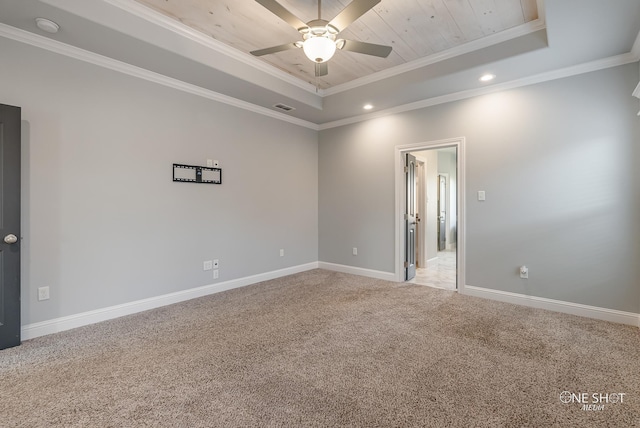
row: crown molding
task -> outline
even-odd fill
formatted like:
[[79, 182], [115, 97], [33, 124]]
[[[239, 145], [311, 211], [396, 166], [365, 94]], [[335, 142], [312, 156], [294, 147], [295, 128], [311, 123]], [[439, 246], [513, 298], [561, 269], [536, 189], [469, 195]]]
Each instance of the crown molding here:
[[[609, 68], [624, 65], [638, 61], [634, 54], [630, 52], [624, 54], [543, 73], [503, 83], [481, 88], [473, 89], [431, 98], [371, 113], [321, 124], [318, 129], [324, 130], [356, 123], [405, 112], [470, 98], [545, 82], [578, 75]], [[640, 83], [634, 93], [640, 95]]]
[[254, 57], [237, 49], [231, 47], [215, 39], [180, 22], [170, 18], [144, 5], [133, 0], [101, 0], [105, 3], [132, 14], [153, 24], [159, 26], [191, 41], [200, 44], [217, 52], [261, 71], [279, 79], [287, 83], [312, 93], [316, 94], [316, 87]]
[[[371, 113], [319, 124], [300, 119], [194, 85], [88, 51], [4, 24], [0, 23], [0, 36], [135, 77], [259, 114], [318, 131], [351, 124], [386, 116], [506, 90], [636, 62], [640, 60], [640, 32], [637, 36], [632, 49], [629, 53], [603, 59], [486, 87], [463, 91], [423, 100]], [[153, 22], [158, 24], [157, 19], [162, 20], [169, 29], [180, 27], [179, 30], [192, 33], [193, 37], [207, 44], [216, 45], [218, 51], [246, 59], [247, 55], [206, 36], [152, 10]], [[100, 0], [129, 12], [136, 7], [144, 16], [149, 16], [149, 9], [131, 0]], [[546, 28], [544, 24], [544, 0], [538, 0], [539, 19], [530, 23], [527, 30], [517, 27], [512, 31], [537, 31], [542, 28]], [[277, 69], [250, 56], [251, 65], [271, 71]], [[472, 42], [460, 47], [471, 50], [481, 48]], [[464, 54], [453, 49], [441, 54], [454, 56]], [[640, 98], [640, 83], [632, 94]], [[318, 94], [323, 95], [332, 90], [320, 90]], [[301, 82], [297, 79], [283, 73], [290, 79]], [[434, 60], [432, 56], [422, 60]], [[486, 43], [481, 38], [477, 43]], [[486, 37], [492, 41], [495, 37]], [[440, 57], [435, 62], [444, 59]], [[40, 0], [46, 2], [52, 0]]]
[[[349, 82], [326, 89], [320, 89], [265, 62], [229, 46], [209, 36], [146, 6], [134, 0], [101, 0], [104, 2], [168, 30], [191, 41], [198, 43], [215, 51], [259, 70], [292, 85], [319, 96], [324, 97], [353, 89], [455, 57], [526, 35], [546, 28], [544, 0], [537, 0], [538, 19], [510, 29], [472, 41], [456, 47], [404, 64], [377, 72]], [[53, 0], [42, 0], [46, 2]]]
[[632, 48], [631, 53], [635, 58], [636, 60], [640, 61], [640, 32], [639, 32], [636, 38]]
[[431, 65], [446, 60], [478, 50], [492, 46], [515, 38], [527, 35], [546, 28], [545, 20], [540, 18], [528, 23], [460, 45], [432, 55], [374, 73], [355, 80], [320, 91], [322, 96], [327, 96], [336, 94], [350, 90]]
[[244, 101], [207, 89], [172, 78], [98, 54], [20, 29], [0, 23], [0, 36], [78, 60], [158, 84], [245, 110], [315, 130], [319, 130], [318, 124], [293, 117]]

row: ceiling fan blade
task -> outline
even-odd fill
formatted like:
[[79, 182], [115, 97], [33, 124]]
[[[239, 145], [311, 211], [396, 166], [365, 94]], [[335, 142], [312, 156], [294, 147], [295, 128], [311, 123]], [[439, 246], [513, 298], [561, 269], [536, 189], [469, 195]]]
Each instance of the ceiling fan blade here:
[[308, 27], [307, 24], [302, 21], [295, 16], [285, 8], [278, 3], [274, 0], [255, 0], [260, 4], [267, 9], [297, 30]]
[[339, 13], [334, 19], [328, 23], [340, 32], [380, 2], [382, 0], [354, 0]]
[[291, 49], [299, 48], [298, 47], [295, 42], [291, 42], [286, 44], [252, 51], [249, 53], [255, 56], [261, 56], [275, 53]]
[[315, 76], [318, 77], [324, 76], [328, 74], [328, 65], [325, 61], [324, 63], [315, 63]]
[[369, 43], [350, 40], [344, 40], [338, 43], [338, 48], [347, 51], [355, 52], [370, 55], [384, 58], [388, 57], [392, 50], [392, 46], [387, 46]]

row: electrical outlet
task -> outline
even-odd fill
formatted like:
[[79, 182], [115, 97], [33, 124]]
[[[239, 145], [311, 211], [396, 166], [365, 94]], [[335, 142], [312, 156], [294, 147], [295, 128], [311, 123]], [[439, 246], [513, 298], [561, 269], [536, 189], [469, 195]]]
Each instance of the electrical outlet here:
[[284, 249], [280, 249], [280, 257], [283, 257], [284, 255]]
[[219, 261], [218, 259], [214, 259], [213, 262], [213, 269], [218, 269], [219, 267]]
[[356, 256], [357, 256], [358, 252], [357, 247], [353, 247], [352, 252], [353, 255]]
[[213, 167], [213, 160], [211, 159], [207, 159], [207, 167]]
[[47, 300], [50, 298], [50, 291], [48, 286], [44, 286], [46, 287], [39, 287], [38, 290], [38, 301], [42, 301]]
[[214, 279], [218, 279], [219, 277], [219, 270], [215, 269], [217, 270], [213, 270], [213, 277]]
[[212, 261], [204, 261], [203, 264], [203, 270], [206, 271], [211, 270], [212, 268]]
[[520, 278], [524, 279], [528, 279], [528, 274], [529, 272], [528, 267], [523, 265], [524, 266], [521, 266], [519, 270], [520, 274]]

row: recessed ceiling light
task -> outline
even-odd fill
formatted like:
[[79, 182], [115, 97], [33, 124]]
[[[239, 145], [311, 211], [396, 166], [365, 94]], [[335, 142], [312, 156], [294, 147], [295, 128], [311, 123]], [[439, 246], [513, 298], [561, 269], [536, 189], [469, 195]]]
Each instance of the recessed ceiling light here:
[[495, 79], [496, 76], [492, 74], [484, 74], [479, 80], [482, 82], [488, 82], [494, 79]]
[[367, 104], [362, 107], [366, 110], [370, 110], [373, 109], [373, 105], [369, 104]]
[[46, 32], [51, 33], [53, 34], [58, 32], [59, 28], [60, 28], [58, 24], [50, 20], [43, 18], [37, 18], [35, 19], [37, 27]]

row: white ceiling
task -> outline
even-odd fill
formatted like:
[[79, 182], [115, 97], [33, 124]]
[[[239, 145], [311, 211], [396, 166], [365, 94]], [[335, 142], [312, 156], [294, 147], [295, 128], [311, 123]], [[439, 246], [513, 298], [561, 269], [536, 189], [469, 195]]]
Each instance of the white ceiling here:
[[[341, 81], [325, 82], [326, 89], [319, 89], [285, 70], [287, 66], [278, 67], [248, 54], [246, 50], [253, 47], [234, 48], [134, 0], [0, 0], [0, 35], [195, 93], [316, 129], [321, 129], [395, 111], [400, 111], [457, 99], [485, 92], [640, 60], [640, 0], [537, 0], [539, 18], [447, 48], [382, 67], [376, 71], [361, 70]], [[478, 10], [496, 10], [505, 0], [424, 0], [422, 4], [471, 3]], [[61, 26], [61, 32], [51, 35], [35, 27], [35, 17], [51, 18]], [[498, 77], [489, 84], [479, 82], [478, 78], [487, 71]], [[288, 113], [281, 113], [272, 107], [279, 102], [296, 108]], [[250, 0], [242, 0], [248, 11], [265, 9]], [[393, 0], [382, 0], [380, 7], [400, 4]], [[374, 105], [372, 112], [363, 112], [362, 107], [366, 102]], [[225, 2], [211, 0], [198, 0], [218, 7]], [[300, 19], [307, 19], [300, 6]], [[344, 56], [360, 54], [338, 52]], [[411, 38], [403, 42], [411, 47]], [[299, 1], [301, 6], [312, 0]], [[373, 42], [384, 44], [382, 39]]]

